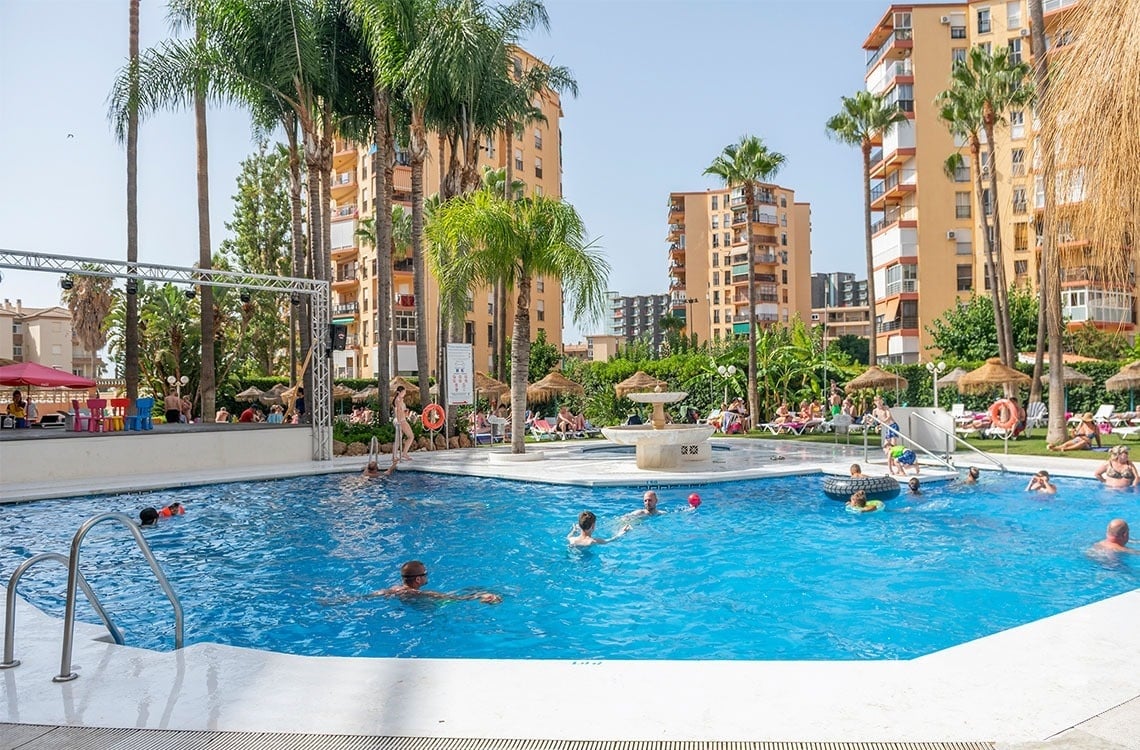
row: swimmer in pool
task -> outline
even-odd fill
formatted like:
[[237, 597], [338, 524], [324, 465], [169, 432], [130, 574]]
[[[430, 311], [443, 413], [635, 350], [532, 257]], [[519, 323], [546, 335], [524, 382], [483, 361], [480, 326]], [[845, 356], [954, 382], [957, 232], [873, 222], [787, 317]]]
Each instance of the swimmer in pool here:
[[643, 508], [628, 513], [626, 517], [640, 517], [658, 515], [665, 512], [657, 508], [659, 500], [655, 491], [651, 490], [647, 490], [643, 495]]
[[622, 527], [616, 535], [608, 539], [594, 536], [597, 518], [595, 514], [589, 511], [584, 511], [578, 516], [578, 521], [572, 529], [571, 533], [567, 536], [568, 543], [572, 546], [588, 546], [598, 544], [606, 544], [619, 538], [633, 528], [627, 524]]
[[920, 483], [918, 477], [912, 477], [908, 482], [908, 486], [910, 494], [915, 495], [921, 495]]
[[1031, 477], [1030, 481], [1026, 487], [1026, 491], [1033, 491], [1048, 494], [1056, 494], [1057, 488], [1050, 480], [1050, 476], [1047, 471], [1041, 470]]
[[496, 594], [488, 592], [475, 592], [468, 594], [447, 593], [428, 590], [422, 588], [427, 581], [427, 568], [421, 561], [413, 560], [401, 565], [401, 584], [374, 592], [369, 597], [387, 596], [405, 598], [428, 598], [449, 601], [475, 600], [489, 604], [496, 604], [502, 602], [502, 597]]
[[1099, 551], [1120, 552], [1135, 554], [1140, 554], [1140, 548], [1128, 547], [1130, 532], [1127, 522], [1123, 519], [1118, 518], [1111, 521], [1107, 526], [1105, 538], [1093, 545], [1093, 550]]
[[866, 492], [861, 489], [852, 494], [847, 504], [848, 509], [854, 512], [873, 512], [880, 509], [882, 503], [876, 502], [871, 505], [867, 498]]
[[976, 484], [980, 476], [980, 472], [977, 467], [971, 466], [968, 470], [967, 474], [964, 480], [964, 484]]

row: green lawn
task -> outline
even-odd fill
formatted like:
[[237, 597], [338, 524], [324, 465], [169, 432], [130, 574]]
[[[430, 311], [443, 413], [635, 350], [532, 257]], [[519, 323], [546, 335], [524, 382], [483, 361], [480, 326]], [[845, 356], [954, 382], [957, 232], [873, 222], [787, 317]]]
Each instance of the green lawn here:
[[[1073, 451], [1062, 453], [1047, 451], [1044, 429], [1036, 429], [1032, 437], [1009, 440], [1008, 447], [1008, 455], [1064, 457], [1094, 459], [1098, 458], [1107, 459], [1107, 453], [1102, 451]], [[784, 434], [772, 435], [767, 432], [752, 431], [748, 438], [778, 441], [797, 441], [832, 444], [836, 441], [836, 436], [829, 434], [809, 434], [798, 436]], [[1002, 440], [974, 437], [966, 440], [970, 445], [981, 451], [1005, 456], [1005, 445]], [[1102, 446], [1110, 447], [1121, 442], [1120, 438], [1110, 434], [1102, 437]], [[851, 434], [849, 444], [859, 446], [863, 445], [863, 435]], [[867, 439], [870, 446], [878, 448], [880, 441], [878, 434], [870, 434]], [[847, 439], [843, 436], [838, 436], [838, 444], [845, 444]], [[966, 450], [959, 445], [960, 452]]]

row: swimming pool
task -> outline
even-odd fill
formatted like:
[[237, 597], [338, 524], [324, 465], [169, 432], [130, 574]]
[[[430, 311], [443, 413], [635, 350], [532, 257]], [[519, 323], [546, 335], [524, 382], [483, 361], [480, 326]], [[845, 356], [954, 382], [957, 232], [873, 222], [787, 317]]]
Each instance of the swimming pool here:
[[[1136, 493], [1106, 490], [1093, 481], [1062, 479], [1058, 496], [1028, 495], [1021, 476], [986, 476], [981, 485], [929, 484], [920, 498], [891, 500], [883, 512], [853, 516], [822, 494], [818, 476], [726, 483], [697, 488], [705, 500], [697, 512], [686, 511], [687, 487], [660, 491], [665, 515], [642, 520], [620, 541], [602, 548], [570, 549], [564, 539], [580, 509], [596, 511], [601, 534], [613, 533], [622, 514], [639, 507], [639, 488], [594, 489], [408, 473], [388, 482], [343, 475], [221, 485], [143, 494], [79, 498], [0, 507], [0, 570], [6, 577], [20, 560], [40, 551], [65, 551], [78, 523], [95, 513], [182, 501], [189, 512], [145, 532], [185, 606], [187, 643], [214, 642], [297, 654], [363, 656], [601, 659], [908, 659], [1139, 587], [1140, 560], [1092, 560], [1084, 552], [1110, 519], [1136, 506]], [[92, 532], [83, 548], [84, 571], [132, 645], [169, 650], [173, 617], [128, 535], [106, 524]], [[489, 589], [503, 594], [503, 604], [405, 602], [363, 595], [396, 582], [399, 563], [414, 557], [428, 564], [430, 588], [447, 591]], [[43, 566], [25, 578], [20, 593], [50, 613], [61, 614], [62, 572]], [[83, 605], [79, 616], [95, 621]]]

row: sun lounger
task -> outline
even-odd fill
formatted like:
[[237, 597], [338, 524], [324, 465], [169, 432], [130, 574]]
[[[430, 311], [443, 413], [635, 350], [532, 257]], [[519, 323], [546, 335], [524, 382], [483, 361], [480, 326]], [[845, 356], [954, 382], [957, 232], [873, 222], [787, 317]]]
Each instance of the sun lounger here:
[[555, 439], [557, 433], [551, 424], [546, 419], [538, 418], [531, 423], [530, 428], [531, 435], [538, 441]]

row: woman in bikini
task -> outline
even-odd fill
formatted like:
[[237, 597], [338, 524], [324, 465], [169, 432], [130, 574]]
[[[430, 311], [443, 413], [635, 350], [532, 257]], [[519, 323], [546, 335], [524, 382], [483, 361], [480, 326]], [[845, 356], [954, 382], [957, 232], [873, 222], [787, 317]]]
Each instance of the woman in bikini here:
[[1108, 487], [1119, 488], [1134, 486], [1140, 483], [1140, 472], [1130, 458], [1128, 445], [1117, 445], [1111, 449], [1109, 459], [1094, 472], [1094, 476]]
[[1081, 422], [1075, 430], [1072, 437], [1066, 442], [1056, 445], [1048, 446], [1049, 450], [1062, 452], [1074, 450], [1090, 450], [1094, 442], [1100, 447], [1100, 433], [1091, 413], [1082, 414]]
[[[396, 388], [392, 403], [393, 411], [393, 422], [397, 433], [393, 448], [393, 453], [399, 453], [399, 460], [411, 460], [409, 452], [415, 439], [414, 434], [408, 420], [409, 410], [405, 404], [406, 388], [401, 385]], [[401, 450], [401, 435], [404, 439]]]

